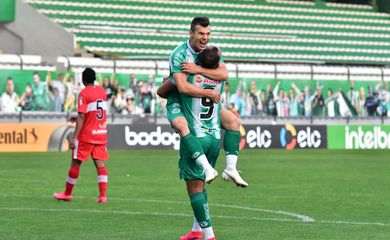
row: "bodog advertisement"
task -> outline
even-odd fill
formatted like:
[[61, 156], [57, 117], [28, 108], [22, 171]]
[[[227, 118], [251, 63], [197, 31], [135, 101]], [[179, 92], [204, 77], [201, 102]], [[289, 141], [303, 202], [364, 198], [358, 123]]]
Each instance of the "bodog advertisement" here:
[[59, 151], [64, 151], [69, 149], [69, 143], [74, 132], [74, 127], [66, 124], [56, 124], [22, 123], [20, 124], [0, 124], [0, 152], [36, 152]]
[[[241, 127], [241, 135], [240, 148], [248, 148], [252, 149], [257, 148], [263, 149], [272, 148], [280, 148], [289, 150], [311, 148], [327, 148], [327, 135], [326, 126], [310, 126], [286, 124], [284, 125], [245, 125]], [[143, 124], [133, 125], [108, 125], [108, 134], [109, 136], [108, 149], [145, 149], [156, 148], [179, 149], [180, 139], [170, 126], [166, 125]]]

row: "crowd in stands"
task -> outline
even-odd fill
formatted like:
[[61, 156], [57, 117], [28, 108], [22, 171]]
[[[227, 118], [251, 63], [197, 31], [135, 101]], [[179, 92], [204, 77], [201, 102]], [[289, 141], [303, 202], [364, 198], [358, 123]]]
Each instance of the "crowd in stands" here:
[[[8, 77], [6, 81], [4, 93], [1, 94], [0, 103], [0, 111], [10, 113], [25, 111], [75, 112], [76, 110], [76, 103], [78, 94], [83, 87], [80, 81], [76, 81], [74, 75], [59, 73], [56, 79], [52, 79], [52, 75], [49, 71], [46, 76], [46, 80], [42, 81], [38, 72], [33, 73], [31, 82], [26, 83], [25, 90], [20, 96], [14, 91], [15, 83], [13, 77]], [[113, 73], [110, 77], [98, 74], [98, 84], [104, 88], [106, 92], [108, 105], [107, 113], [128, 114], [163, 114], [165, 107], [165, 100], [158, 98], [155, 93], [157, 89], [154, 79], [154, 75], [149, 76], [149, 81], [138, 81], [135, 74], [130, 75], [128, 86], [120, 86]]]
[[[310, 117], [314, 116], [341, 117], [359, 116], [363, 117], [370, 116], [390, 116], [390, 92], [388, 91], [387, 84], [380, 83], [376, 84], [374, 89], [368, 85], [367, 91], [362, 87], [357, 90], [354, 87], [354, 82], [351, 82], [349, 90], [345, 93], [340, 88], [335, 91], [331, 88], [323, 89], [323, 86], [318, 85], [313, 92], [309, 86], [305, 86], [303, 89], [299, 89], [294, 83], [291, 83], [291, 87], [287, 90], [280, 89], [280, 81], [274, 86], [268, 84], [266, 88], [259, 90], [256, 80], [251, 80], [249, 88], [244, 84], [239, 84], [234, 94], [230, 91], [228, 82], [225, 86], [222, 96], [222, 100], [225, 107], [235, 112], [240, 116], [264, 116], [287, 117]], [[323, 94], [326, 90], [326, 95]]]
[[[258, 89], [260, 80], [251, 80], [247, 87], [246, 81], [239, 82], [234, 92], [230, 88], [229, 82], [226, 82], [222, 96], [222, 104], [226, 107], [240, 116], [250, 116], [303, 117], [320, 116], [336, 117], [355, 116], [390, 116], [390, 93], [386, 84], [380, 83], [364, 88], [355, 89], [354, 82], [350, 82], [349, 91], [343, 92], [340, 88], [335, 91], [331, 88], [325, 89], [319, 85], [313, 90], [308, 85], [300, 89], [293, 82], [287, 90], [282, 89], [279, 82], [273, 86], [269, 84], [264, 89]], [[26, 83], [24, 92], [19, 96], [14, 90], [14, 79], [10, 76], [5, 82], [5, 92], [1, 94], [0, 105], [0, 112], [40, 111], [61, 112], [72, 112], [76, 111], [77, 96], [83, 86], [75, 77], [68, 73], [64, 74], [59, 73], [56, 80], [52, 78], [52, 74], [48, 71], [45, 81], [41, 81], [39, 73], [35, 72], [32, 77], [32, 81]], [[98, 84], [106, 90], [109, 114], [134, 114], [141, 115], [146, 114], [165, 115], [165, 106], [166, 100], [158, 97], [156, 93], [157, 87], [154, 75], [150, 75], [148, 81], [138, 80], [135, 74], [130, 74], [127, 86], [121, 86], [113, 73], [110, 77], [98, 74]]]

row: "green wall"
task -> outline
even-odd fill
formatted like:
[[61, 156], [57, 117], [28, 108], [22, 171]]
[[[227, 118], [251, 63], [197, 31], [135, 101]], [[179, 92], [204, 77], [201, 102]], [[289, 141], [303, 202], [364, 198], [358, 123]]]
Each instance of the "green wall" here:
[[3, 21], [14, 21], [15, 19], [15, 0], [0, 0], [0, 22]]

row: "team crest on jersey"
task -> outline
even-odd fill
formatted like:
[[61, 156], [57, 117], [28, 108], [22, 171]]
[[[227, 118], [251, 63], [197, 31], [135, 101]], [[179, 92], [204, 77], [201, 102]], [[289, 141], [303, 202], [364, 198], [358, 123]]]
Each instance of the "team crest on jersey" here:
[[180, 108], [174, 108], [171, 112], [172, 114], [176, 114], [181, 112]]

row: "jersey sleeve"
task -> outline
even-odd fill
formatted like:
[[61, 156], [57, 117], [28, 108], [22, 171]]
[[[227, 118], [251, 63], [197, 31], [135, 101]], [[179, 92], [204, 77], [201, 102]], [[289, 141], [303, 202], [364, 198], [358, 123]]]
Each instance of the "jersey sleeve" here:
[[80, 93], [78, 97], [78, 100], [77, 111], [81, 113], [86, 113], [87, 111], [88, 104], [87, 103], [86, 98], [83, 93]]
[[185, 60], [185, 54], [183, 54], [183, 51], [174, 51], [171, 55], [169, 61], [170, 66], [170, 70], [171, 74], [175, 73], [176, 72], [182, 72], [182, 68], [181, 66], [182, 64]]

